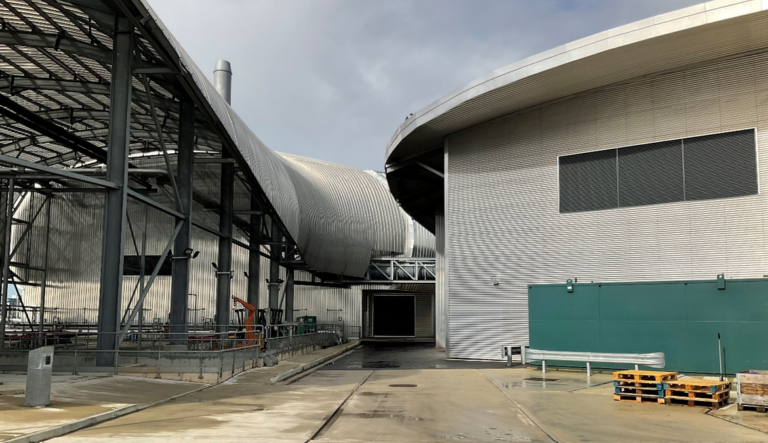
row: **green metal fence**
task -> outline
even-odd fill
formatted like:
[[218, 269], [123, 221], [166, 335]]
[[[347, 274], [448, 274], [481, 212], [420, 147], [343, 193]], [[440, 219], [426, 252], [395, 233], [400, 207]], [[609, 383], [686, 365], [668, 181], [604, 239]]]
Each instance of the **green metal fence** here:
[[[725, 280], [725, 289], [718, 289], [717, 280], [637, 283], [605, 283], [573, 284], [573, 292], [568, 292], [567, 285], [529, 285], [530, 348], [542, 350], [632, 353], [665, 352], [667, 370], [702, 373], [718, 373], [719, 369], [717, 333], [721, 334], [727, 374], [752, 369], [768, 369], [768, 279]], [[573, 363], [551, 362], [551, 364], [574, 365]]]

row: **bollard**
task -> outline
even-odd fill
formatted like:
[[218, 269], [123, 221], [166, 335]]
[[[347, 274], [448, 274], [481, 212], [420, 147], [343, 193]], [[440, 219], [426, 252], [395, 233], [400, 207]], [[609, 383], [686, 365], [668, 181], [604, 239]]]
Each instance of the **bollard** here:
[[25, 400], [24, 405], [31, 407], [44, 407], [50, 405], [50, 398], [52, 374], [52, 370], [54, 346], [46, 346], [30, 351], [28, 355], [28, 367], [26, 381]]

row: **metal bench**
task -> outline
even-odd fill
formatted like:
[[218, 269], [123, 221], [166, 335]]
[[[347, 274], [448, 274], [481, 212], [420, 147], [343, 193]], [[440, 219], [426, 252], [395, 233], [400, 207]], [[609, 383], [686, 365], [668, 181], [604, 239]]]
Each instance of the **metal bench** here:
[[507, 366], [512, 366], [512, 355], [521, 355], [521, 360], [522, 364], [526, 364], [532, 361], [542, 361], [542, 373], [546, 373], [546, 361], [558, 361], [581, 362], [586, 363], [587, 377], [591, 376], [591, 363], [635, 364], [635, 369], [638, 369], [640, 365], [656, 368], [665, 368], [665, 354], [661, 352], [640, 354], [618, 353], [578, 352], [566, 351], [551, 351], [531, 349], [526, 347], [514, 346], [502, 346], [502, 355], [507, 361]]

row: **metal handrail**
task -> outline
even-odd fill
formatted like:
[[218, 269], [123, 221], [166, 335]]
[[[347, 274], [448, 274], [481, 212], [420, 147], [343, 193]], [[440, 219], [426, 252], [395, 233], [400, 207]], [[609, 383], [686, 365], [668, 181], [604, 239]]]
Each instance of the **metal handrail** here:
[[546, 373], [546, 361], [558, 361], [581, 362], [586, 363], [587, 372], [587, 376], [591, 376], [591, 363], [633, 364], [637, 370], [640, 365], [656, 368], [665, 368], [665, 354], [662, 352], [638, 354], [632, 353], [607, 353], [591, 352], [557, 351], [531, 349], [526, 347], [502, 346], [502, 356], [506, 358], [508, 366], [511, 366], [511, 359], [517, 348], [520, 348], [521, 361], [523, 365], [531, 361], [542, 361], [542, 373]]

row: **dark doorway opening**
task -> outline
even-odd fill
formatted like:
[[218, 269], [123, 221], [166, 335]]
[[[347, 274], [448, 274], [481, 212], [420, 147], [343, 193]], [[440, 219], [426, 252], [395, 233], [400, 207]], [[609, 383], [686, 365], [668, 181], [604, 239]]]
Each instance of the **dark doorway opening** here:
[[373, 322], [374, 336], [381, 337], [411, 337], [415, 336], [415, 307], [413, 295], [374, 295], [373, 318]]

